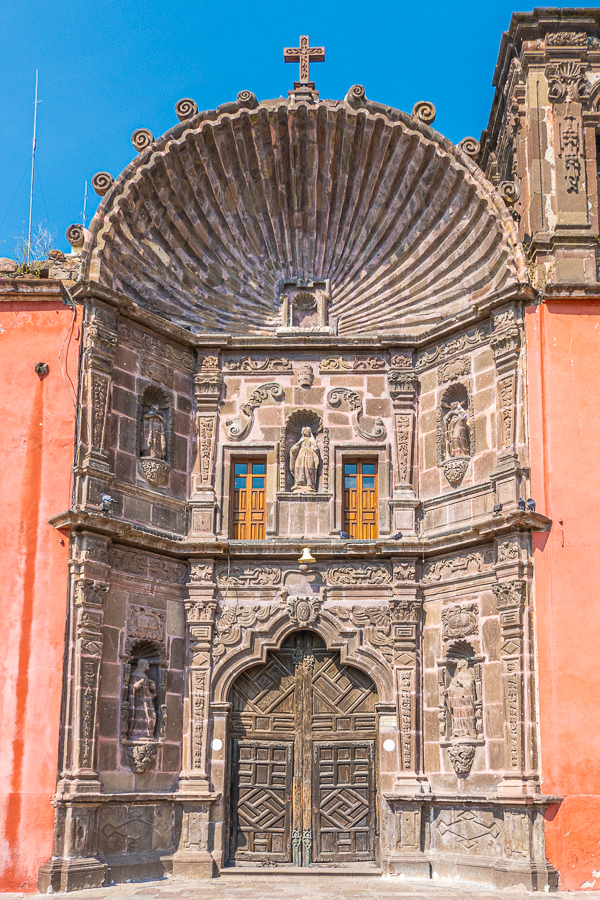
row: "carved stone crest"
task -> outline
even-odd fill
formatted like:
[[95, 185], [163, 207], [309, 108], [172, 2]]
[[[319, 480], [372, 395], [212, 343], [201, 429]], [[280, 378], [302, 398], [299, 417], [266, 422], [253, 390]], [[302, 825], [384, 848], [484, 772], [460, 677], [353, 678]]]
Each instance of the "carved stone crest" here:
[[165, 636], [166, 614], [164, 611], [140, 606], [131, 606], [128, 610], [127, 629], [128, 637], [136, 637], [149, 639], [157, 641], [163, 641]]
[[288, 596], [285, 601], [286, 611], [292, 623], [298, 627], [302, 627], [313, 623], [318, 620], [321, 600], [318, 596], [308, 596], [290, 597]]
[[476, 603], [472, 603], [465, 606], [455, 605], [442, 611], [443, 633], [444, 639], [451, 639], [462, 638], [477, 631], [478, 619], [478, 608]]

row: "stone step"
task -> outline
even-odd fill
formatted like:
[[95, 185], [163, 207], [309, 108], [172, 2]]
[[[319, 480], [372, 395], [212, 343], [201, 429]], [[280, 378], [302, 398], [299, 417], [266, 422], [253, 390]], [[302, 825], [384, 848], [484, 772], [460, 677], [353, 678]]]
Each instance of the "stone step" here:
[[323, 877], [330, 876], [369, 876], [374, 877], [383, 875], [382, 868], [352, 865], [344, 866], [332, 866], [298, 867], [281, 865], [283, 866], [228, 866], [220, 870], [220, 877], [245, 875], [260, 876], [319, 876]]

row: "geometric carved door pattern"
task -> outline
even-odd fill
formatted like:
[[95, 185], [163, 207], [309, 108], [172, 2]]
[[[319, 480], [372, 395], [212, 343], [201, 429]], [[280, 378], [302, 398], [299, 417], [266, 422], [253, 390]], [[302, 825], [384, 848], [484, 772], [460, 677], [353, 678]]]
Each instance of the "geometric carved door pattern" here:
[[230, 861], [238, 864], [265, 863], [300, 866], [374, 860], [376, 831], [375, 788], [376, 689], [370, 678], [354, 667], [341, 664], [338, 652], [328, 651], [321, 639], [310, 632], [296, 632], [288, 638], [278, 652], [269, 654], [266, 663], [242, 673], [232, 687], [232, 775]]

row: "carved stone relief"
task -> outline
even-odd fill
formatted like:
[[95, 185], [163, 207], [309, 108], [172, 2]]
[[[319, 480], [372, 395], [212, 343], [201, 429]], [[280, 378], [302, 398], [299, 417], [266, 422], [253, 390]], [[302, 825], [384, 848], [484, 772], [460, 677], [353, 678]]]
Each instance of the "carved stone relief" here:
[[490, 569], [493, 563], [493, 553], [491, 548], [487, 548], [481, 551], [477, 551], [464, 555], [447, 557], [425, 565], [423, 573], [423, 582], [428, 583], [439, 582], [463, 576], [472, 575]]
[[229, 359], [225, 361], [225, 367], [228, 371], [235, 372], [263, 372], [292, 373], [293, 369], [292, 363], [289, 359], [281, 357], [269, 357], [262, 359], [254, 359], [248, 356], [244, 356], [237, 360]]
[[489, 325], [485, 324], [477, 327], [459, 337], [438, 345], [430, 350], [425, 350], [419, 353], [416, 366], [418, 372], [442, 360], [478, 346], [485, 342], [489, 333]]
[[334, 586], [353, 585], [372, 585], [391, 584], [392, 580], [390, 567], [381, 563], [350, 563], [348, 564], [338, 564], [330, 566], [327, 572], [327, 583]]
[[166, 619], [166, 612], [153, 608], [138, 606], [129, 606], [127, 614], [127, 634], [129, 638], [145, 638], [157, 641], [163, 641], [165, 637]]
[[335, 388], [330, 390], [327, 396], [327, 400], [330, 407], [337, 408], [341, 406], [343, 402], [347, 403], [353, 414], [353, 424], [355, 429], [360, 436], [367, 440], [374, 441], [379, 441], [385, 439], [387, 435], [385, 426], [381, 418], [377, 417], [373, 420], [374, 424], [372, 430], [368, 430], [361, 424], [362, 408], [362, 400], [356, 392], [346, 388]]
[[228, 587], [242, 588], [267, 587], [279, 584], [281, 577], [281, 571], [279, 567], [273, 566], [250, 566], [231, 566], [229, 570], [227, 566], [219, 566], [216, 571], [216, 581], [220, 589]]
[[478, 607], [476, 603], [471, 603], [463, 606], [455, 605], [442, 610], [443, 640], [455, 640], [477, 632], [478, 626]]
[[262, 385], [252, 392], [247, 402], [241, 407], [237, 418], [233, 419], [227, 419], [225, 423], [227, 436], [230, 440], [239, 441], [243, 440], [249, 433], [253, 424], [254, 409], [260, 406], [270, 399], [278, 401], [285, 399], [285, 393], [283, 388], [277, 383], [269, 383]]

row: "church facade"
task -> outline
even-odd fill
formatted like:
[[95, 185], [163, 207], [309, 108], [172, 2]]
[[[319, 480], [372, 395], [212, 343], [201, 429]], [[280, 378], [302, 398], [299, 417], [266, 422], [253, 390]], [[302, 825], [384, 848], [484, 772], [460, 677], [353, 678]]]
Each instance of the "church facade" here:
[[[165, 875], [215, 877], [225, 868], [335, 868], [548, 889], [577, 886], [569, 855], [578, 852], [583, 871], [597, 865], [578, 845], [564, 849], [551, 826], [592, 815], [580, 796], [600, 794], [585, 778], [565, 791], [560, 742], [551, 731], [566, 688], [577, 708], [589, 699], [572, 666], [565, 676], [554, 654], [565, 596], [552, 599], [550, 583], [577, 577], [550, 542], [564, 540], [563, 514], [549, 484], [573, 433], [546, 438], [546, 424], [574, 414], [587, 379], [545, 408], [544, 380], [565, 364], [546, 356], [547, 315], [565, 316], [553, 339], [565, 342], [575, 315], [583, 356], [595, 352], [590, 331], [598, 319], [596, 138], [600, 69], [600, 13], [540, 11], [514, 18], [502, 44], [491, 121], [480, 142], [468, 137], [456, 146], [434, 130], [435, 108], [423, 100], [409, 114], [371, 101], [358, 84], [341, 101], [323, 100], [309, 79], [308, 62], [323, 52], [304, 39], [286, 55], [301, 62], [301, 75], [287, 99], [260, 101], [248, 90], [216, 110], [203, 112], [189, 98], [176, 104], [179, 124], [158, 139], [143, 128], [131, 137], [138, 154], [118, 178], [99, 172], [92, 183], [103, 199], [89, 229], [69, 228], [73, 254], [48, 273], [81, 327], [76, 404], [72, 493], [44, 527], [65, 539], [55, 581], [64, 588], [63, 665], [54, 675], [63, 699], [56, 723], [53, 847], [38, 871], [40, 889], [65, 890]], [[40, 285], [13, 277], [2, 285], [7, 300], [30, 303]], [[584, 632], [564, 635], [565, 656], [577, 645], [583, 670], [594, 653]]]

